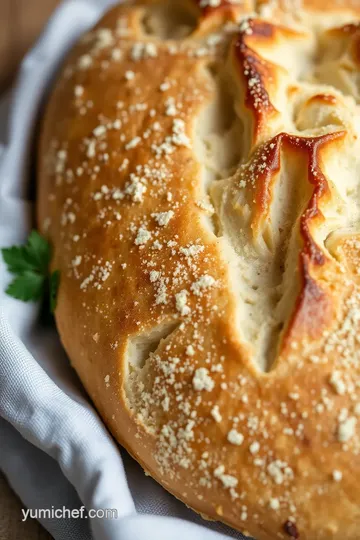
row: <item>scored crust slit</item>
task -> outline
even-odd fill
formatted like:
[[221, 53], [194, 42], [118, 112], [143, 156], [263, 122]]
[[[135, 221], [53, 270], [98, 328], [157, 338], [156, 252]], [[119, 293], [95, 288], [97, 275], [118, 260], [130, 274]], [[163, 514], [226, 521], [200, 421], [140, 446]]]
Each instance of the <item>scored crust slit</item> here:
[[224, 522], [261, 540], [297, 538], [308, 540], [355, 540], [360, 524], [360, 493], [357, 483], [360, 467], [359, 313], [360, 209], [359, 8], [349, 0], [332, 6], [314, 0], [295, 7], [291, 3], [212, 0], [141, 0], [115, 6], [70, 52], [49, 99], [43, 120], [39, 152], [38, 225], [54, 246], [53, 266], [62, 274], [55, 317], [59, 333], [72, 364], [111, 433], [158, 482], [201, 515]]

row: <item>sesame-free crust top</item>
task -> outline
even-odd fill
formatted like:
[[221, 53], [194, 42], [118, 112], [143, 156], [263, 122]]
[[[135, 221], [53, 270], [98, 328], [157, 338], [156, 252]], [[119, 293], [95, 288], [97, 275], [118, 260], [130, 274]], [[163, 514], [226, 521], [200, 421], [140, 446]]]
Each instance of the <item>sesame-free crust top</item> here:
[[115, 6], [71, 51], [52, 90], [42, 123], [38, 173], [38, 226], [54, 246], [53, 266], [62, 272], [55, 317], [62, 342], [87, 391], [112, 434], [156, 480], [197, 512], [248, 533], [258, 539], [355, 540], [360, 524], [360, 449], [359, 324], [360, 318], [359, 235], [360, 118], [358, 5], [347, 1], [332, 7], [313, 0], [303, 4], [206, 0], [151, 0]]

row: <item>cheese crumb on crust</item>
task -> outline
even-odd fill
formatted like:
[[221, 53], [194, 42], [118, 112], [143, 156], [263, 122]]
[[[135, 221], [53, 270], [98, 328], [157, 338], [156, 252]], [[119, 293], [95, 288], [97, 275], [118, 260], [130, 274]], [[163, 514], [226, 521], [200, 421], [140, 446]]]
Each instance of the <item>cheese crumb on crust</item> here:
[[201, 367], [196, 370], [192, 381], [194, 389], [198, 391], [206, 390], [207, 391], [212, 391], [215, 385], [214, 381], [213, 380], [209, 375], [208, 369], [203, 367]]
[[228, 441], [232, 444], [239, 446], [243, 443], [244, 439], [244, 436], [235, 429], [231, 429], [228, 433], [227, 438]]

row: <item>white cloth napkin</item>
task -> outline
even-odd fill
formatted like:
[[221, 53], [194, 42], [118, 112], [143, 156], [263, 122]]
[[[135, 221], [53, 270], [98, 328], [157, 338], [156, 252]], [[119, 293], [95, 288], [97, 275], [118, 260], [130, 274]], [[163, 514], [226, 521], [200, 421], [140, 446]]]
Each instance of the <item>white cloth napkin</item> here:
[[[150, 478], [146, 477], [139, 466], [115, 444], [96, 413], [88, 402], [59, 342], [55, 328], [39, 324], [39, 308], [32, 304], [24, 304], [5, 295], [3, 291], [10, 278], [1, 260], [0, 265], [0, 467], [27, 509], [80, 508], [83, 504], [88, 509], [118, 509], [118, 519], [39, 519], [56, 540], [156, 540], [221, 540], [229, 537], [244, 538], [239, 534], [219, 524], [208, 524], [165, 491]], [[65, 52], [82, 32], [93, 24], [112, 0], [67, 0], [56, 12], [39, 42], [24, 60], [13, 92], [0, 103], [0, 137], [7, 137], [0, 156], [0, 247], [24, 242], [32, 226], [34, 182], [34, 140], [43, 97]]]

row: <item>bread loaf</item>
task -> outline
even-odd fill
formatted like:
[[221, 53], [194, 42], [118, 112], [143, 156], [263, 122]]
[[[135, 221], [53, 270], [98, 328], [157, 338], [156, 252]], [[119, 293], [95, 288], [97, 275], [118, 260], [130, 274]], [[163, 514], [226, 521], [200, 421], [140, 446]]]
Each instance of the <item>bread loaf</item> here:
[[141, 0], [116, 6], [78, 43], [68, 57], [51, 94], [43, 119], [38, 164], [38, 224], [54, 246], [53, 266], [62, 273], [55, 319], [64, 347], [85, 388], [112, 434], [158, 482], [197, 512], [251, 534], [255, 539], [354, 540], [360, 537], [360, 376], [360, 197], [360, 51], [359, 2], [355, 1], [253, 2], [249, 0]]

